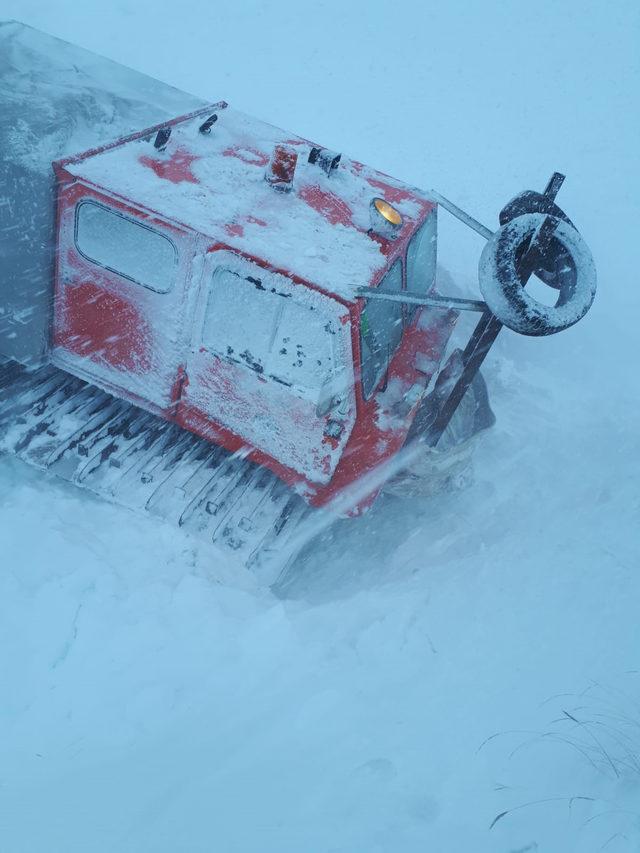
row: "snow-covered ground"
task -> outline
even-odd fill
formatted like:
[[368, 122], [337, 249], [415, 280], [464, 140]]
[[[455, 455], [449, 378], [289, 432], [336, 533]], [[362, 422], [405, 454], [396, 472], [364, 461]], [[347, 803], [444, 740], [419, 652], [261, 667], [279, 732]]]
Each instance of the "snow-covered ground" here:
[[[498, 423], [476, 448], [475, 482], [464, 491], [413, 502], [385, 498], [366, 519], [339, 530], [334, 544], [295, 579], [280, 600], [179, 532], [99, 502], [6, 458], [0, 461], [0, 845], [2, 853], [399, 853], [476, 851], [480, 853], [628, 851], [640, 849], [640, 375], [637, 352], [640, 297], [635, 260], [640, 188], [637, 160], [640, 11], [634, 2], [550, 2], [302, 3], [112, 2], [0, 0], [0, 18], [15, 17], [213, 100], [218, 98], [422, 187], [434, 186], [491, 225], [503, 203], [520, 188], [542, 188], [554, 168], [568, 173], [559, 199], [590, 244], [599, 269], [600, 293], [588, 318], [564, 334], [538, 341], [504, 333], [486, 367]], [[461, 281], [469, 281], [482, 241], [461, 242], [455, 225], [442, 235], [442, 259]]]

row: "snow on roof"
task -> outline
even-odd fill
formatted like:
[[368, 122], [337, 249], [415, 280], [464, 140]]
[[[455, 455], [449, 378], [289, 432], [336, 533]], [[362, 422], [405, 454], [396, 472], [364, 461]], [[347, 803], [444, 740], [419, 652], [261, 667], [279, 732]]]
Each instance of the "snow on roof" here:
[[[217, 105], [175, 125], [165, 151], [157, 151], [152, 143], [155, 135], [130, 139], [109, 149], [80, 156], [65, 164], [66, 171], [223, 243], [229, 247], [264, 260], [275, 268], [285, 270], [345, 299], [354, 300], [356, 287], [373, 283], [431, 205], [425, 194], [361, 164], [344, 158], [330, 177], [317, 165], [308, 162], [312, 143], [223, 105]], [[402, 213], [403, 225], [398, 242], [387, 242], [369, 235], [371, 199], [382, 196]], [[280, 192], [265, 181], [265, 172], [276, 144], [294, 146], [298, 156], [292, 192]], [[198, 132], [204, 117], [213, 110], [219, 115], [209, 134]]]

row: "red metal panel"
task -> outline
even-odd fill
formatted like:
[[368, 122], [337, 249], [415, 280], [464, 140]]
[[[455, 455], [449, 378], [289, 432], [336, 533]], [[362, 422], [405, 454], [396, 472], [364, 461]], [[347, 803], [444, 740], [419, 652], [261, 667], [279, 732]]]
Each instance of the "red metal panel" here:
[[[52, 360], [69, 371], [85, 378], [119, 396], [167, 416], [171, 415], [179, 380], [186, 358], [187, 332], [190, 322], [186, 315], [196, 237], [173, 224], [82, 184], [77, 183], [61, 187], [59, 195], [58, 240], [52, 344]], [[178, 259], [173, 287], [166, 293], [157, 293], [91, 261], [81, 254], [75, 244], [75, 219], [78, 202], [91, 200], [139, 222], [170, 238], [177, 250]]]
[[[194, 327], [194, 337], [187, 368], [188, 380], [184, 387], [177, 414], [178, 421], [184, 427], [221, 443], [230, 451], [243, 447], [252, 450], [252, 458], [257, 459], [291, 484], [297, 484], [308, 497], [317, 489], [318, 484], [329, 482], [355, 421], [355, 406], [350, 337], [342, 321], [349, 322], [349, 313], [340, 300], [330, 298], [300, 282], [296, 283], [280, 272], [269, 271], [230, 251], [211, 253], [205, 272]], [[338, 324], [339, 347], [348, 346], [348, 361], [343, 360], [339, 366], [351, 373], [351, 380], [346, 391], [350, 401], [344, 415], [343, 434], [335, 438], [325, 433], [332, 414], [317, 415], [318, 400], [305, 395], [249, 367], [240, 360], [231, 360], [209, 349], [202, 340], [201, 333], [214, 267], [221, 266], [226, 269], [228, 264], [237, 265], [249, 275], [264, 277], [265, 291], [271, 287], [269, 276], [276, 276], [295, 299], [283, 301], [285, 306], [312, 301]], [[251, 329], [246, 328], [246, 348], [252, 348]], [[301, 327], [295, 331], [303, 341], [309, 331]], [[238, 316], [239, 329], [243, 328], [243, 316]]]

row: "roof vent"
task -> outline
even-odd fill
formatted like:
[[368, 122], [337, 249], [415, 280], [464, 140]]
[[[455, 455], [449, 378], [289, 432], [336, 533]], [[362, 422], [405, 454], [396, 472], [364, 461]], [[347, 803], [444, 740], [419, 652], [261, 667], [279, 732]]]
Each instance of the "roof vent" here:
[[154, 142], [154, 147], [159, 151], [163, 151], [166, 147], [168, 142], [171, 135], [171, 126], [166, 126], [159, 129], [156, 135]]
[[292, 146], [280, 144], [275, 146], [271, 159], [265, 174], [265, 180], [277, 190], [287, 192], [292, 189], [294, 175], [297, 163], [297, 152]]
[[337, 168], [341, 159], [341, 154], [319, 147], [312, 147], [308, 159], [308, 163], [318, 165], [329, 177]]

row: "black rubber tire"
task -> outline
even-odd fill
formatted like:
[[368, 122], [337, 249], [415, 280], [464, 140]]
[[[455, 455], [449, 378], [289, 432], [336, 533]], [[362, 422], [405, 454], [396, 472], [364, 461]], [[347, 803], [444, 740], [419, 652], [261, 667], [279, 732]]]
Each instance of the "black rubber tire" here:
[[542, 213], [551, 215], [564, 221], [575, 228], [575, 226], [560, 207], [551, 199], [542, 193], [529, 190], [520, 193], [512, 199], [504, 206], [499, 215], [499, 219], [500, 225], [504, 225], [516, 218], [527, 213]]
[[[575, 226], [565, 213], [553, 200], [543, 193], [528, 190], [518, 194], [506, 204], [499, 214], [500, 225], [504, 225], [517, 217], [527, 213], [541, 213], [548, 214], [564, 221], [575, 228]], [[555, 239], [550, 249], [548, 263], [549, 269], [542, 268], [536, 271], [536, 275], [545, 283], [555, 289], [560, 289], [562, 276], [557, 272], [566, 267], [567, 258], [562, 252], [558, 243]]]
[[596, 289], [596, 270], [591, 253], [578, 231], [565, 219], [554, 217], [555, 231], [551, 249], [556, 258], [562, 258], [562, 265], [551, 285], [560, 291], [555, 306], [545, 305], [526, 292], [520, 273], [520, 260], [531, 239], [547, 217], [546, 213], [529, 213], [513, 218], [496, 231], [488, 241], [481, 255], [478, 272], [481, 291], [490, 310], [507, 327], [521, 334], [531, 336], [543, 336], [563, 331], [584, 317], [594, 300]]

